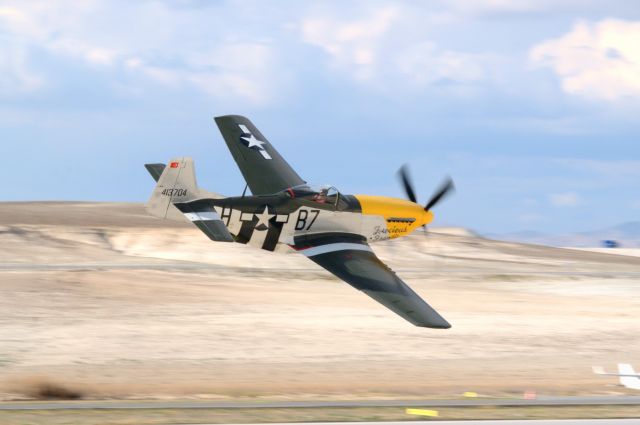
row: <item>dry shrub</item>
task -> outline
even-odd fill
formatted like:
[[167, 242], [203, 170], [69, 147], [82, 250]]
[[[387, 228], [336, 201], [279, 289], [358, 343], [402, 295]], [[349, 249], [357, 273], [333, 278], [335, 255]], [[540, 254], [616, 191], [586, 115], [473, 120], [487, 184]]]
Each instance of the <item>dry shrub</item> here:
[[64, 384], [54, 381], [48, 377], [37, 376], [22, 379], [14, 382], [14, 391], [35, 399], [44, 400], [77, 400], [84, 397], [84, 391], [72, 385]]

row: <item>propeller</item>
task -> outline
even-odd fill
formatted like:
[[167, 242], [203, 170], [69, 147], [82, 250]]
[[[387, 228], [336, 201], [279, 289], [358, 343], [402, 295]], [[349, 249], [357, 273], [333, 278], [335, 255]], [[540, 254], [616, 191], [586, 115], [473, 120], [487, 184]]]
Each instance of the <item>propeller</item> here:
[[448, 175], [441, 184], [436, 192], [432, 196], [428, 203], [426, 205], [424, 209], [427, 211], [431, 210], [434, 206], [438, 204], [444, 197], [451, 193], [455, 188], [453, 181]]
[[[427, 203], [424, 208], [425, 211], [429, 211], [448, 195], [452, 193], [455, 188], [453, 181], [450, 177], [446, 177], [444, 181], [439, 186]], [[417, 199], [412, 181], [409, 175], [408, 165], [403, 165], [398, 172], [402, 184], [408, 199], [417, 204]], [[426, 232], [426, 224], [423, 227]]]
[[417, 199], [409, 174], [407, 165], [403, 165], [398, 172], [408, 199], [417, 204]]

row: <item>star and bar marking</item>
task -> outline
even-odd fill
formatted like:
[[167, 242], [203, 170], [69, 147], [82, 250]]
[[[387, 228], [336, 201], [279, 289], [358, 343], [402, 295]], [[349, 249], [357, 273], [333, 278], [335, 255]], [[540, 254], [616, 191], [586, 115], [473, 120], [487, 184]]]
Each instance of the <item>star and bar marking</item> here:
[[241, 137], [242, 141], [247, 143], [247, 147], [251, 149], [251, 148], [255, 148], [265, 159], [271, 160], [273, 158], [269, 154], [264, 147], [265, 142], [257, 139], [247, 127], [243, 124], [239, 124], [239, 127], [243, 133]]
[[265, 230], [269, 228], [271, 222], [275, 217], [275, 222], [280, 223], [284, 223], [288, 222], [289, 214], [273, 214], [269, 212], [269, 208], [266, 204], [263, 210], [259, 213], [242, 213], [240, 219], [242, 221], [252, 221], [254, 217], [258, 219], [258, 222], [256, 223], [255, 230]]

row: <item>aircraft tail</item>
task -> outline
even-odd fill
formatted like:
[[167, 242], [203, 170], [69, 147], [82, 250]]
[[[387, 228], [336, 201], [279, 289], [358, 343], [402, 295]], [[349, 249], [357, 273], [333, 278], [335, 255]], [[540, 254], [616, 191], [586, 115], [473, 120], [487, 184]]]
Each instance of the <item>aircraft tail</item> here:
[[169, 165], [161, 164], [145, 164], [146, 168], [157, 184], [146, 206], [147, 211], [153, 216], [176, 221], [191, 221], [213, 241], [234, 242], [233, 238], [215, 210], [207, 199], [220, 199], [224, 196], [198, 189], [193, 161], [189, 156], [170, 160]]
[[620, 378], [620, 384], [628, 388], [633, 389], [640, 390], [640, 375], [635, 372], [633, 368], [630, 364], [618, 364], [618, 370]]
[[185, 216], [172, 205], [179, 202], [179, 203], [191, 201], [199, 197], [199, 193], [195, 176], [195, 172], [192, 158], [188, 157], [171, 159], [168, 165], [160, 164], [145, 164], [145, 166], [157, 183], [146, 206], [147, 211], [152, 215], [162, 218], [178, 221], [185, 221]]
[[160, 163], [155, 163], [151, 164], [145, 164], [145, 167], [155, 181], [158, 182], [158, 181], [164, 170], [166, 166], [166, 164]]

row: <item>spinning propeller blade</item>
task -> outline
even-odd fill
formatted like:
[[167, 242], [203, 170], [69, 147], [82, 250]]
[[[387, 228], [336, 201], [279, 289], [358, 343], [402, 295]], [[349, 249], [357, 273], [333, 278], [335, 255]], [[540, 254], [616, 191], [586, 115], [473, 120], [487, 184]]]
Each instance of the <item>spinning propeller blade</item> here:
[[[432, 196], [424, 208], [427, 212], [436, 205], [446, 196], [452, 192], [455, 188], [453, 181], [450, 177], [447, 177]], [[409, 173], [407, 165], [403, 165], [398, 172], [402, 184], [408, 199], [417, 204], [417, 198], [415, 194], [414, 186], [409, 175]]]
[[398, 172], [400, 178], [404, 189], [408, 199], [417, 204], [417, 199], [409, 174], [407, 165], [403, 165]]
[[440, 186], [438, 190], [434, 193], [429, 201], [425, 206], [425, 210], [428, 211], [443, 199], [447, 195], [451, 193], [455, 188], [453, 181], [450, 177], [447, 177]]

